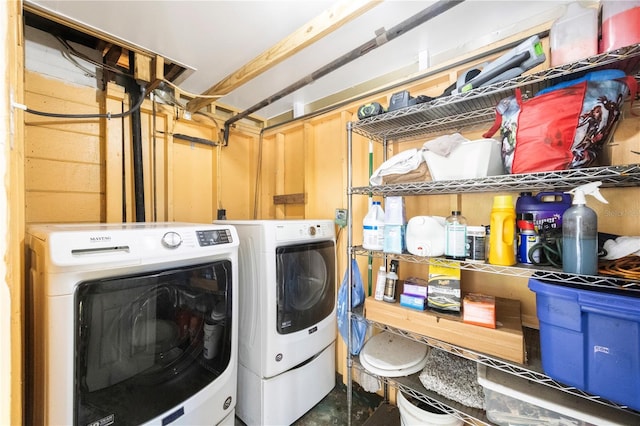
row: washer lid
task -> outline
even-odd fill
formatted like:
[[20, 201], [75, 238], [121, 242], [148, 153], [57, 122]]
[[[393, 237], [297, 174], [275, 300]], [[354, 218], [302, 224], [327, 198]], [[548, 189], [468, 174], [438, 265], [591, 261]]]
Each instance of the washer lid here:
[[[412, 369], [421, 364], [423, 368], [428, 350], [428, 346], [424, 344], [396, 334], [391, 333], [386, 330], [368, 339], [360, 353], [360, 361], [365, 367], [370, 366], [376, 370], [387, 371]], [[381, 373], [378, 375], [385, 375]]]

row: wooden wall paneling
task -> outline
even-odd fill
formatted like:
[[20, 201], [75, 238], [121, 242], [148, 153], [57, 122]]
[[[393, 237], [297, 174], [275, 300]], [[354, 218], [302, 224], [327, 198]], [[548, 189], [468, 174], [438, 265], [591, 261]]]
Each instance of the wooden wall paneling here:
[[[322, 138], [318, 138], [315, 132], [322, 126], [313, 125], [306, 121], [303, 125], [303, 148], [302, 157], [303, 173], [301, 193], [305, 196], [303, 203], [303, 218], [312, 219], [329, 217], [322, 213], [330, 204], [331, 187], [328, 183], [322, 186], [322, 180], [327, 174], [323, 168], [330, 161], [327, 161], [326, 154], [332, 151], [325, 151], [325, 156], [317, 151], [317, 145]], [[324, 204], [325, 209], [321, 208]]]
[[[153, 192], [153, 151], [152, 143], [153, 137], [151, 104], [146, 98], [140, 109], [141, 140], [142, 160], [142, 174], [144, 193], [144, 217], [146, 222], [150, 222], [155, 221], [155, 217], [153, 209], [155, 195]], [[148, 67], [144, 66], [145, 70]]]
[[215, 206], [216, 195], [214, 167], [216, 163], [216, 147], [180, 139], [174, 134], [183, 134], [202, 139], [212, 140], [211, 130], [196, 123], [184, 120], [178, 120], [173, 130], [171, 167], [173, 184], [173, 216], [172, 220], [203, 223], [211, 223], [215, 216], [216, 204]]
[[[98, 222], [103, 219], [104, 181], [102, 170], [101, 126], [99, 118], [59, 118], [31, 115], [26, 115], [25, 120], [25, 144], [27, 156], [24, 163], [25, 183], [25, 219], [27, 223], [44, 222]], [[60, 81], [46, 78], [34, 73], [25, 73], [25, 99], [30, 108], [40, 111], [73, 114], [99, 114], [99, 96], [94, 88], [71, 86]], [[93, 204], [79, 206], [87, 201]]]
[[91, 193], [27, 192], [25, 198], [25, 203], [27, 207], [25, 219], [27, 224], [44, 223], [80, 223], [99, 222], [99, 217], [101, 213], [99, 206], [103, 203], [103, 196], [99, 193]]
[[92, 193], [100, 193], [101, 187], [100, 171], [101, 167], [100, 163], [85, 163], [53, 161], [48, 159], [28, 158], [25, 165], [26, 184], [25, 187], [28, 192]]
[[[124, 190], [124, 162], [125, 154], [123, 151], [124, 146], [123, 135], [124, 119], [103, 120], [104, 158], [105, 192], [105, 221], [109, 223], [116, 223], [124, 221], [123, 210], [124, 202], [123, 198]], [[122, 103], [125, 96], [123, 88], [112, 83], [108, 83], [104, 99], [104, 112], [120, 112], [122, 109]]]
[[164, 160], [162, 166], [164, 173], [164, 181], [165, 190], [163, 196], [165, 201], [164, 210], [165, 220], [170, 221], [174, 220], [175, 214], [175, 208], [174, 195], [175, 191], [174, 182], [174, 171], [173, 167], [174, 163], [173, 137], [171, 131], [175, 126], [175, 117], [170, 108], [168, 108], [165, 117], [160, 123], [156, 122], [157, 125], [158, 137], [164, 136], [163, 145], [164, 154], [163, 155]]
[[217, 206], [226, 210], [227, 219], [252, 219], [254, 214], [256, 183], [259, 171], [259, 148], [260, 140], [259, 135], [255, 135], [238, 132], [232, 130], [228, 145], [217, 149], [220, 156], [217, 185], [219, 189]]
[[163, 108], [161, 104], [152, 105], [147, 119], [148, 131], [149, 171], [148, 175], [149, 185], [149, 202], [150, 216], [147, 220], [157, 221], [161, 222], [169, 220], [168, 209], [168, 181], [167, 154], [168, 136], [167, 131], [168, 123], [172, 116], [170, 108]]
[[41, 126], [25, 126], [25, 138], [29, 140], [28, 150], [26, 154], [29, 158], [49, 159], [55, 161], [62, 161], [87, 162], [97, 164], [101, 163], [102, 157], [101, 137], [100, 139], [99, 131], [94, 135], [85, 134], [80, 137], [74, 138], [69, 138], [69, 132], [55, 128], [49, 128]]
[[[285, 165], [284, 148], [286, 136], [282, 133], [277, 133], [275, 138], [274, 145], [275, 149], [274, 180], [275, 195], [280, 195], [286, 193], [285, 178]], [[275, 214], [274, 218], [278, 219], [282, 219], [286, 218], [286, 212], [285, 205], [275, 205]]]
[[17, 103], [25, 103], [24, 90], [24, 50], [22, 2], [10, 1], [0, 5], [0, 26], [4, 36], [0, 42], [4, 74], [3, 79], [2, 102], [0, 106], [3, 136], [1, 164], [3, 189], [0, 196], [0, 204], [5, 212], [1, 226], [3, 236], [0, 254], [5, 262], [0, 288], [0, 347], [4, 348], [0, 360], [0, 424], [18, 425], [23, 423], [23, 384], [25, 371], [23, 367], [24, 305], [24, 277], [25, 263], [24, 256], [25, 210], [24, 171], [25, 151], [24, 128], [25, 113], [19, 109], [10, 107], [10, 98]]
[[275, 166], [277, 134], [269, 134], [263, 133], [259, 141], [258, 152], [256, 156], [259, 165], [257, 173], [258, 173], [255, 190], [257, 194], [253, 194], [258, 205], [255, 207], [256, 215], [251, 219], [275, 218], [275, 206], [271, 201], [276, 194], [275, 183], [275, 174], [276, 170]]
[[347, 127], [343, 123], [342, 114], [332, 114], [321, 120], [313, 120], [313, 126], [308, 127], [309, 134], [307, 158], [313, 159], [306, 165], [305, 178], [305, 189], [307, 193], [307, 217], [315, 217], [329, 219], [334, 219], [336, 208], [346, 208], [345, 173], [346, 157], [347, 153], [346, 146], [346, 134], [341, 137], [337, 137]]
[[[52, 104], [46, 109], [40, 109], [44, 111], [63, 113], [76, 113], [95, 112], [97, 99], [96, 89], [83, 86], [68, 84], [63, 81], [45, 76], [36, 72], [26, 71], [24, 84], [25, 92], [25, 96], [33, 95], [39, 95], [48, 102], [61, 102], [57, 104]], [[51, 118], [29, 114], [25, 114], [25, 123], [41, 120], [51, 121]], [[79, 111], [80, 105], [85, 105], [88, 109], [84, 111]], [[35, 105], [26, 104], [32, 109], [36, 109]]]
[[603, 151], [604, 157], [604, 161], [613, 164], [635, 164], [640, 162], [640, 131], [640, 109], [639, 102], [635, 100], [633, 111], [630, 107], [630, 102], [626, 103], [623, 109], [623, 119], [619, 123], [612, 138]]
[[[305, 171], [307, 164], [305, 157], [307, 154], [306, 146], [308, 141], [306, 139], [307, 135], [304, 125], [300, 125], [295, 131], [287, 134], [284, 138], [283, 151], [284, 167], [282, 176], [284, 185], [283, 192], [277, 195], [297, 194], [304, 193], [306, 185], [305, 180]], [[305, 204], [286, 204], [284, 207], [285, 214], [284, 218], [291, 219], [305, 219]]]

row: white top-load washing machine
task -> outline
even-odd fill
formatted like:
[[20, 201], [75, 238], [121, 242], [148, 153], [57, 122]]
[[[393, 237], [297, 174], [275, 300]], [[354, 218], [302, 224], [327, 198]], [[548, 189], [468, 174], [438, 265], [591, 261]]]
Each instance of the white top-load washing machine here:
[[232, 225], [170, 223], [36, 225], [28, 228], [26, 241], [28, 249], [27, 310], [27, 423], [55, 425], [119, 425], [160, 424], [165, 425], [234, 424], [237, 381], [237, 254], [239, 239]]
[[240, 221], [226, 220], [214, 222], [218, 224], [232, 224], [236, 229], [240, 238], [239, 257], [239, 297], [240, 309], [238, 393], [237, 415], [247, 424], [274, 425], [290, 424], [303, 415], [335, 387], [336, 291], [336, 256], [334, 223], [330, 220], [258, 220]]

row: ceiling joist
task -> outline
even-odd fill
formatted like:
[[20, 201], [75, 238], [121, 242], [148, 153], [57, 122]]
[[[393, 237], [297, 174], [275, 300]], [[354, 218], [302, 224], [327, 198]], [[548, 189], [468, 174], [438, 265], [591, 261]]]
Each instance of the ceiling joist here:
[[[330, 33], [381, 3], [379, 0], [342, 0], [273, 46], [233, 73], [204, 92], [202, 96], [223, 96], [242, 85]], [[194, 112], [214, 102], [212, 98], [196, 98], [187, 103], [187, 110]]]

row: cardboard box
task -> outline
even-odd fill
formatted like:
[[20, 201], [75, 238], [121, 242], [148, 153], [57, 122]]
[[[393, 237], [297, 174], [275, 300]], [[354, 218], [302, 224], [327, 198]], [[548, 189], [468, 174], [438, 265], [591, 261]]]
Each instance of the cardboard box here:
[[406, 307], [419, 310], [425, 310], [426, 306], [426, 298], [422, 296], [414, 295], [404, 293], [400, 295], [400, 305]]
[[402, 282], [402, 293], [411, 295], [420, 296], [426, 299], [428, 294], [428, 282], [427, 280], [415, 277], [410, 277]]
[[449, 311], [459, 313], [461, 305], [460, 272], [460, 267], [458, 262], [448, 262], [448, 265], [429, 265], [429, 273], [427, 303], [430, 309], [437, 309], [443, 311]]
[[495, 307], [495, 297], [487, 295], [470, 293], [466, 295], [463, 300], [463, 321], [472, 324], [492, 328], [496, 328]]
[[465, 348], [509, 361], [523, 364], [525, 360], [525, 347], [520, 314], [520, 302], [516, 300], [496, 298], [497, 329], [493, 329], [464, 323], [460, 317], [429, 311], [420, 311], [403, 307], [397, 303], [392, 304], [375, 300], [372, 296], [365, 300], [365, 315], [367, 319]]

